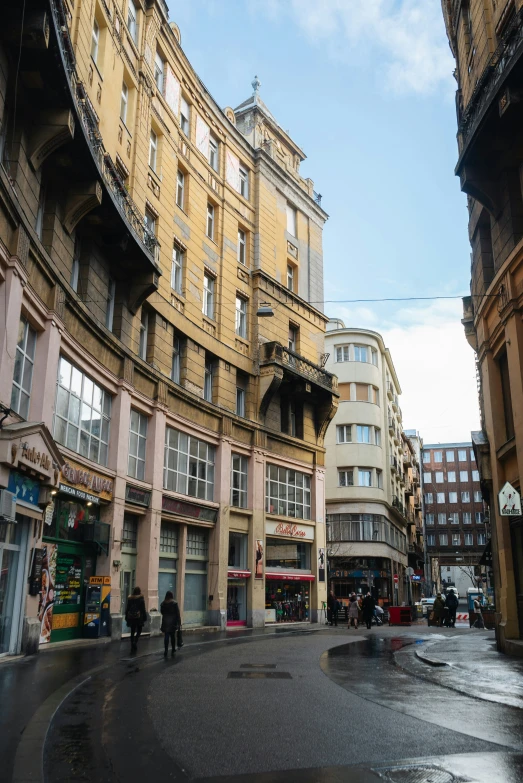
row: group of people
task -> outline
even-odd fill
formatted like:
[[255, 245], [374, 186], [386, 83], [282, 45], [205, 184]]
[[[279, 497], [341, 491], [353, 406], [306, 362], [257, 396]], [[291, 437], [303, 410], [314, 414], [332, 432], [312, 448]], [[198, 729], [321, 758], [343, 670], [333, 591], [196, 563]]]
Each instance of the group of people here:
[[456, 618], [456, 614], [459, 603], [457, 596], [453, 591], [449, 591], [449, 593], [444, 597], [441, 592], [438, 592], [432, 608], [433, 619], [440, 628], [445, 621], [447, 627], [455, 627]]
[[[369, 591], [364, 597], [352, 593], [349, 599], [348, 610], [348, 628], [353, 627], [358, 630], [358, 624], [361, 618], [369, 630], [376, 610], [376, 602]], [[327, 621], [330, 626], [338, 626], [338, 613], [343, 606], [332, 591], [330, 591], [327, 601]]]
[[[164, 657], [168, 657], [169, 643], [171, 644], [171, 654], [173, 658], [176, 650], [176, 640], [179, 647], [183, 646], [181, 631], [181, 617], [179, 607], [171, 591], [167, 591], [163, 602], [160, 607], [162, 618], [161, 631], [164, 635]], [[135, 587], [132, 594], [128, 597], [125, 612], [125, 620], [131, 631], [131, 653], [135, 653], [142, 629], [147, 620], [147, 614], [144, 597], [139, 587]]]

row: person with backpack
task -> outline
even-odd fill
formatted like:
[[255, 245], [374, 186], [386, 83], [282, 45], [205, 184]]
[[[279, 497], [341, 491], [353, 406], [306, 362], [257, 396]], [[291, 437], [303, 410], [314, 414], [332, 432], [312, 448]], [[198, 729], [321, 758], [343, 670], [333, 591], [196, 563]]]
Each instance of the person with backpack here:
[[170, 639], [172, 650], [171, 654], [174, 658], [176, 647], [175, 641], [177, 631], [181, 624], [179, 605], [174, 599], [173, 593], [167, 590], [164, 601], [161, 604], [160, 609], [162, 616], [161, 632], [164, 632], [164, 657], [168, 656], [169, 642]]
[[446, 596], [445, 605], [448, 610], [447, 627], [455, 627], [456, 618], [456, 614], [459, 603], [458, 599], [455, 592], [450, 589]]
[[128, 596], [125, 614], [125, 619], [127, 624], [131, 630], [131, 653], [137, 651], [137, 645], [143, 626], [147, 620], [147, 615], [144, 597], [141, 592], [140, 587], [135, 587], [133, 591], [132, 595]]

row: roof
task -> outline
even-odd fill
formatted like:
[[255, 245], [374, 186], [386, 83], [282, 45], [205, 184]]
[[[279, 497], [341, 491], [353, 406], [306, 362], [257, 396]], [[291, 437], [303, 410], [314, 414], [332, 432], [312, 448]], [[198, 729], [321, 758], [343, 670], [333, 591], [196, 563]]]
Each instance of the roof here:
[[443, 449], [451, 447], [455, 448], [460, 447], [468, 448], [472, 447], [472, 441], [468, 442], [456, 442], [444, 443], [428, 444], [424, 444], [423, 449], [425, 451], [431, 449]]

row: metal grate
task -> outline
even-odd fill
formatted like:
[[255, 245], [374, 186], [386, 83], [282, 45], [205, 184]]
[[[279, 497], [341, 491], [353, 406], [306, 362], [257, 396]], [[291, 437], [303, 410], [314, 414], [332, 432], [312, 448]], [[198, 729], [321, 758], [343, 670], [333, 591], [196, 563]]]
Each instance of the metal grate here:
[[410, 765], [408, 766], [394, 767], [373, 769], [372, 771], [378, 773], [381, 779], [387, 783], [466, 783], [466, 779], [455, 775], [445, 770], [436, 767], [416, 765]]

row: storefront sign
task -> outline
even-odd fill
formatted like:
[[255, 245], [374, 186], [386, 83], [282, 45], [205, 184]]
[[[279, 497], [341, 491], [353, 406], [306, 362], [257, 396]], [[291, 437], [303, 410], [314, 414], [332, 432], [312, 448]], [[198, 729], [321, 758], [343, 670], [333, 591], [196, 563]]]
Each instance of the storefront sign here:
[[64, 484], [60, 483], [59, 487], [59, 491], [66, 494], [76, 499], [97, 504], [101, 503], [99, 497], [86, 492], [80, 489]]
[[315, 530], [314, 526], [272, 521], [266, 521], [266, 534], [279, 536], [288, 538], [292, 538], [304, 540], [314, 540]]
[[57, 545], [48, 543], [43, 546], [40, 599], [38, 613], [38, 617], [41, 623], [40, 638], [40, 644], [50, 643], [52, 626], [55, 591], [56, 565], [57, 555]]
[[251, 572], [247, 570], [235, 569], [228, 569], [228, 579], [232, 578], [239, 579], [248, 578], [251, 576]]
[[325, 582], [325, 548], [318, 548], [318, 582]]
[[151, 492], [147, 490], [127, 484], [126, 483], [125, 498], [126, 502], [142, 506], [147, 508], [150, 504]]
[[387, 578], [389, 575], [384, 571], [364, 569], [363, 570], [359, 569], [348, 570], [340, 569], [331, 569], [329, 572], [329, 578], [348, 578], [352, 577], [368, 579], [369, 578]]
[[48, 486], [56, 486], [59, 471], [58, 467], [63, 459], [57, 446], [45, 426], [40, 423], [24, 423], [3, 426], [0, 431], [0, 462], [8, 466], [10, 470], [18, 470], [42, 481]]
[[38, 506], [40, 490], [40, 482], [32, 479], [25, 474], [20, 473], [16, 471], [10, 471], [7, 490], [15, 495], [17, 500], [21, 500], [34, 506]]
[[111, 576], [91, 576], [89, 579], [89, 585], [111, 585]]
[[162, 495], [162, 510], [170, 513], [188, 517], [194, 520], [210, 522], [214, 523], [217, 521], [218, 509], [201, 506], [176, 499], [169, 496]]
[[86, 469], [82, 466], [73, 462], [66, 462], [62, 465], [61, 472], [61, 479], [60, 490], [62, 487], [62, 481], [73, 487], [97, 496], [97, 497], [108, 501], [112, 500], [114, 483], [112, 479], [95, 472]]
[[22, 443], [21, 454], [21, 458], [31, 464], [42, 469], [46, 472], [50, 472], [52, 465], [52, 459], [46, 452], [38, 450], [35, 446], [31, 446], [28, 442]]
[[263, 579], [264, 557], [264, 543], [262, 539], [257, 539], [255, 543], [255, 579]]
[[266, 580], [276, 580], [285, 582], [292, 581], [314, 581], [315, 579], [314, 575], [310, 574], [289, 573], [267, 572], [265, 573]]

